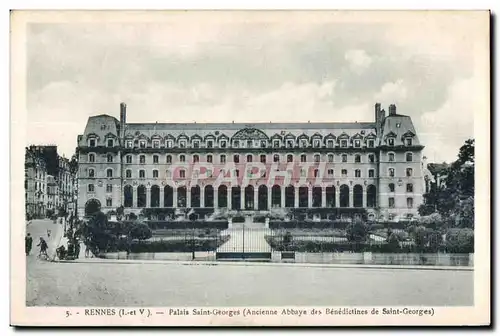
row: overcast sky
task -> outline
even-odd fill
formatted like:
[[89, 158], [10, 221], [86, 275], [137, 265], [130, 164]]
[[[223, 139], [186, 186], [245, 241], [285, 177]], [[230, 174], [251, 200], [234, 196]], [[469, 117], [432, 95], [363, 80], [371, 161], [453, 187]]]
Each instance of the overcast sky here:
[[373, 105], [379, 101], [386, 110], [389, 104], [395, 103], [399, 113], [411, 116], [430, 162], [454, 161], [459, 148], [467, 138], [473, 137], [474, 90], [482, 86], [485, 80], [474, 70], [478, 60], [477, 36], [461, 16], [411, 17], [394, 16], [390, 19], [380, 18], [377, 23], [368, 23], [365, 16], [318, 14], [312, 22], [312, 14], [275, 16], [207, 14], [164, 15], [151, 21], [120, 23], [47, 23], [29, 24], [27, 32], [27, 76], [28, 144], [56, 143], [61, 153], [70, 156], [74, 153], [77, 135], [83, 133], [88, 116], [105, 113], [119, 118], [119, 102], [127, 102], [129, 122], [180, 122], [333, 121], [370, 121], [374, 119]]

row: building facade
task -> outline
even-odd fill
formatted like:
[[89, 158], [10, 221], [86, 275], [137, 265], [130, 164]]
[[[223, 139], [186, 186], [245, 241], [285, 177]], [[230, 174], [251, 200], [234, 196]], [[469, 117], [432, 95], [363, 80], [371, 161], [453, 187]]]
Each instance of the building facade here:
[[108, 115], [97, 115], [89, 118], [83, 134], [78, 136], [78, 213], [81, 218], [100, 209], [106, 213], [123, 205], [126, 213], [138, 213], [143, 209], [222, 209], [266, 212], [273, 208], [324, 209], [359, 209], [365, 211], [369, 219], [386, 220], [410, 219], [416, 216], [425, 186], [422, 165], [422, 147], [410, 117], [396, 113], [396, 105], [390, 105], [388, 116], [377, 102], [374, 111], [374, 122], [330, 123], [223, 123], [217, 124], [181, 123], [127, 123], [126, 106], [123, 102], [120, 106], [120, 120]]
[[26, 148], [25, 159], [25, 189], [26, 215], [31, 218], [42, 218], [46, 216], [48, 211], [56, 213], [61, 207], [69, 212], [76, 207], [76, 190], [75, 185], [77, 181], [76, 176], [76, 161], [72, 161], [62, 156], [58, 155], [56, 146], [52, 145], [46, 146], [33, 146]]

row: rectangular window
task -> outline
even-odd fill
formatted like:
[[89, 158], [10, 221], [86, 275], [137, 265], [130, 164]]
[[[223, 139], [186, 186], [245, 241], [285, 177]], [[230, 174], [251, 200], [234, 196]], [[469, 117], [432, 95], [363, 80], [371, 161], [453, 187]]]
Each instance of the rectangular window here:
[[88, 187], [88, 192], [94, 192], [94, 185], [93, 184], [89, 184]]
[[111, 193], [113, 191], [113, 187], [112, 184], [107, 184], [106, 187], [106, 191], [107, 193]]
[[233, 162], [235, 163], [239, 163], [239, 154], [238, 156], [237, 154], [233, 156]]
[[213, 141], [209, 140], [208, 142], [207, 140], [207, 148], [213, 148]]
[[133, 146], [133, 141], [131, 140], [127, 140], [126, 143], [126, 147], [128, 148], [132, 148]]
[[167, 140], [166, 143], [166, 147], [168, 148], [172, 148], [173, 146], [173, 141], [171, 140]]
[[239, 177], [239, 171], [237, 168], [235, 171], [235, 176], [238, 177]]
[[273, 147], [277, 148], [278, 147], [280, 146], [280, 141], [278, 140], [274, 140], [273, 143]]
[[413, 184], [409, 183], [406, 185], [406, 191], [411, 193], [412, 191], [413, 193]]
[[193, 141], [193, 148], [199, 148], [200, 144], [199, 145], [199, 141]]
[[413, 198], [407, 198], [407, 207], [409, 208], [413, 208]]
[[394, 146], [394, 139], [393, 138], [389, 138], [388, 141], [388, 145], [390, 146]]
[[334, 147], [334, 143], [333, 140], [328, 140], [327, 142], [327, 146], [328, 148], [332, 148]]
[[107, 142], [107, 147], [113, 147], [114, 145], [114, 140], [112, 139], [108, 139]]
[[341, 140], [341, 147], [346, 148], [348, 143], [348, 141], [346, 140]]
[[389, 175], [390, 177], [394, 177], [395, 176], [395, 172], [394, 168], [389, 168]]
[[144, 164], [145, 162], [145, 157], [146, 156], [142, 155], [140, 157], [140, 164]]
[[111, 207], [112, 205], [112, 200], [113, 199], [110, 198], [106, 199], [106, 205], [107, 207]]
[[139, 177], [141, 178], [145, 178], [145, 171], [144, 170], [140, 170], [139, 173]]
[[361, 141], [359, 140], [355, 140], [354, 142], [354, 146], [357, 148], [361, 147]]
[[186, 141], [180, 141], [179, 144], [180, 149], [181, 148], [185, 148], [186, 146]]
[[319, 148], [320, 146], [320, 140], [316, 139], [315, 139], [313, 143], [314, 143], [314, 146], [315, 148]]
[[126, 178], [131, 178], [132, 177], [132, 173], [131, 170], [126, 170]]
[[146, 141], [140, 141], [140, 148], [146, 148]]
[[220, 162], [222, 163], [226, 163], [226, 156], [225, 155], [221, 155], [220, 158]]
[[154, 140], [153, 143], [153, 148], [159, 148], [160, 146], [160, 142], [158, 140]]
[[306, 177], [307, 173], [307, 170], [303, 168], [302, 167], [300, 173], [301, 177]]
[[389, 208], [394, 208], [395, 206], [395, 198], [393, 197], [389, 197]]
[[159, 174], [158, 170], [153, 170], [153, 178], [158, 178]]
[[294, 143], [293, 140], [287, 140], [287, 148], [293, 148]]
[[368, 175], [370, 178], [374, 178], [374, 170], [373, 169], [369, 169], [368, 171]]
[[179, 174], [180, 178], [185, 178], [186, 177], [186, 173], [185, 170], [180, 170]]
[[159, 162], [159, 156], [158, 155], [154, 155], [153, 158], [153, 162], [154, 164], [158, 164]]
[[132, 164], [132, 156], [130, 155], [129, 154], [126, 158], [126, 163], [130, 164], [131, 162]]
[[368, 157], [369, 163], [373, 163], [375, 162], [375, 158], [374, 154], [369, 154]]
[[407, 168], [406, 171], [406, 175], [407, 177], [411, 177], [413, 173], [413, 172], [412, 168]]
[[220, 141], [220, 147], [222, 148], [226, 148], [226, 141]]
[[213, 158], [212, 155], [207, 155], [207, 161], [208, 163], [212, 163], [213, 162]]
[[347, 169], [342, 169], [341, 172], [341, 174], [343, 178], [347, 177]]
[[374, 146], [374, 140], [368, 140], [368, 146], [369, 148], [373, 148]]
[[90, 139], [89, 142], [89, 146], [91, 147], [95, 147], [96, 145], [96, 140], [94, 139]]
[[355, 171], [355, 177], [361, 177], [361, 170], [357, 169]]
[[412, 139], [410, 138], [406, 138], [406, 146], [412, 146]]
[[263, 154], [261, 155], [260, 156], [260, 162], [262, 163], [266, 163], [266, 156], [267, 155]]
[[334, 170], [332, 169], [328, 169], [327, 173], [328, 175], [328, 177], [333, 177], [334, 175]]

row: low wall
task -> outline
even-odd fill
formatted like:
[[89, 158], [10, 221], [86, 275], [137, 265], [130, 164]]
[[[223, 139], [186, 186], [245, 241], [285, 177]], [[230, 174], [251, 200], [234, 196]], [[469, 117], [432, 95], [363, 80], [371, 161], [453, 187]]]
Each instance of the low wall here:
[[[129, 253], [128, 256], [126, 252], [114, 252], [112, 253], [106, 253], [104, 256], [105, 259], [112, 259], [145, 260], [153, 260], [176, 261], [192, 261], [192, 252], [170, 252], [150, 253], [146, 252], [142, 253]], [[195, 260], [200, 261], [216, 261], [215, 252], [195, 252]]]
[[392, 253], [373, 253], [369, 252], [359, 253], [319, 253], [295, 252], [295, 259], [281, 260], [281, 252], [274, 252], [272, 260], [274, 262], [314, 263], [321, 264], [355, 264], [378, 265], [411, 265], [444, 266], [474, 266], [473, 258], [475, 254], [450, 254], [432, 253], [424, 254], [410, 253], [406, 254]]

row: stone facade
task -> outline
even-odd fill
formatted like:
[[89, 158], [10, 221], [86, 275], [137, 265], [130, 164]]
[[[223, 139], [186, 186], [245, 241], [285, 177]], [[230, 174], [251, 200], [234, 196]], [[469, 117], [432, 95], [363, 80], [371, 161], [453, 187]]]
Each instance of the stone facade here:
[[82, 216], [99, 208], [106, 212], [123, 205], [126, 213], [138, 213], [144, 208], [206, 208], [257, 211], [268, 211], [272, 208], [305, 208], [366, 209], [370, 218], [385, 220], [415, 217], [425, 187], [422, 170], [422, 147], [410, 117], [397, 114], [395, 105], [389, 105], [389, 115], [376, 103], [374, 122], [332, 123], [206, 123], [126, 123], [126, 104], [120, 105], [120, 120], [108, 115], [97, 115], [89, 118], [83, 134], [78, 136], [78, 215]]

